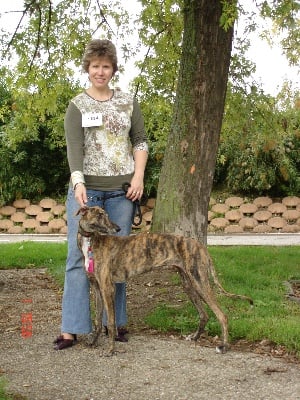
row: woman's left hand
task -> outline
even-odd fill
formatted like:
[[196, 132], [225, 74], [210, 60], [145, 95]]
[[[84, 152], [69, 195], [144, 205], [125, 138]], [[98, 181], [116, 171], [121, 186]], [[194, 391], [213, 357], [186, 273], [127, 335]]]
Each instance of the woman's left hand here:
[[143, 185], [143, 180], [144, 179], [133, 176], [130, 187], [128, 189], [126, 196], [129, 199], [133, 201], [140, 200], [143, 194], [144, 184]]

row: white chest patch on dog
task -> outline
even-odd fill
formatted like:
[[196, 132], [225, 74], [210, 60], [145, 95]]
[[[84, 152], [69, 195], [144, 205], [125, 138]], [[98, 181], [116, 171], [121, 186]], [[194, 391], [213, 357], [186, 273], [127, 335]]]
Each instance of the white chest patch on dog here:
[[89, 239], [86, 237], [82, 237], [82, 251], [84, 258], [84, 262], [85, 270], [88, 271], [89, 265], [88, 248], [89, 250], [90, 243]]

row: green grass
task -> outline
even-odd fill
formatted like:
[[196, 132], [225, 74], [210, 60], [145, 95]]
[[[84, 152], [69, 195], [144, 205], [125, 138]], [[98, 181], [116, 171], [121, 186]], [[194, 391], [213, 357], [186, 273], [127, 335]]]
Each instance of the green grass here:
[[[277, 344], [286, 346], [289, 351], [296, 351], [300, 356], [300, 331], [299, 327], [300, 313], [300, 304], [287, 299], [284, 282], [293, 279], [300, 279], [300, 246], [281, 247], [261, 246], [220, 246], [208, 248], [214, 262], [219, 278], [225, 289], [231, 292], [248, 295], [254, 299], [254, 307], [250, 307], [247, 302], [229, 299], [223, 296], [219, 296], [220, 305], [229, 317], [229, 324], [230, 338], [232, 342], [242, 338], [251, 341], [269, 339]], [[66, 243], [49, 243], [23, 242], [22, 243], [0, 244], [0, 269], [46, 267], [61, 285], [63, 284], [67, 247]], [[163, 331], [176, 331], [186, 335], [196, 329], [198, 322], [198, 316], [193, 306], [188, 302], [183, 302], [182, 306], [166, 304], [158, 306], [151, 314], [146, 316], [145, 320], [150, 327]], [[220, 335], [220, 327], [213, 314], [208, 310], [210, 317], [207, 327], [209, 335]], [[173, 283], [180, 285], [176, 274]]]
[[0, 400], [29, 400], [28, 398], [23, 396], [24, 395], [16, 394], [9, 394], [9, 392], [7, 390], [7, 386], [8, 384], [4, 377], [0, 377]]
[[[293, 279], [300, 279], [300, 247], [267, 247], [236, 246], [234, 247], [210, 247], [209, 251], [214, 261], [219, 278], [225, 289], [231, 292], [251, 296], [254, 301], [254, 307], [249, 306], [247, 302], [227, 298], [221, 295], [218, 298], [221, 306], [229, 318], [229, 324], [230, 340], [233, 342], [239, 339], [245, 339], [251, 341], [258, 341], [264, 339], [268, 339], [279, 345], [284, 345], [290, 351], [295, 351], [300, 357], [300, 331], [299, 327], [300, 313], [300, 304], [286, 299], [287, 290], [283, 282]], [[166, 304], [159, 305], [151, 314], [146, 317], [146, 323], [153, 328], [164, 332], [174, 330], [184, 334], [190, 333], [198, 327], [198, 316], [194, 307], [189, 302], [183, 304], [181, 308]], [[210, 317], [207, 327], [208, 333], [213, 336], [221, 333], [219, 324], [211, 311], [207, 310]]]
[[7, 384], [5, 380], [1, 377], [0, 380], [0, 400], [11, 400], [11, 398], [8, 394], [7, 396], [6, 387]]
[[44, 267], [48, 269], [51, 274], [55, 277], [59, 284], [63, 284], [67, 251], [67, 243], [41, 243], [26, 241], [28, 242], [23, 242], [4, 244], [0, 244], [0, 269], [21, 268], [19, 269], [33, 268], [37, 267], [38, 268]]
[[27, 398], [23, 396], [18, 394], [14, 395], [10, 395], [7, 390], [7, 386], [8, 384], [7, 380], [3, 377], [0, 377], [0, 400], [27, 400]]

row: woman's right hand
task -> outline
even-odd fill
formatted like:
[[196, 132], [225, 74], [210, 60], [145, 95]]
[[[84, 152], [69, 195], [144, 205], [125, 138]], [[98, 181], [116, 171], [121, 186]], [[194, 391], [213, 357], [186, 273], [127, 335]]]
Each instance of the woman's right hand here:
[[84, 184], [85, 183], [78, 183], [75, 188], [75, 198], [78, 203], [80, 206], [81, 207], [85, 206], [88, 201], [87, 197], [86, 188]]

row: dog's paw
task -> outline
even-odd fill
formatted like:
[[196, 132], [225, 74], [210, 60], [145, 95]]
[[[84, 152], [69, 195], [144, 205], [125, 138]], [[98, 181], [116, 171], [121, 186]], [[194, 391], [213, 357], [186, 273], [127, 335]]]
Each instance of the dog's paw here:
[[217, 346], [216, 349], [216, 353], [219, 354], [225, 354], [227, 352], [228, 348], [226, 345], [219, 345], [221, 346]]
[[184, 337], [186, 341], [190, 341], [194, 340], [194, 336], [196, 335], [192, 334], [188, 334], [190, 335], [185, 335]]
[[112, 350], [111, 349], [103, 351], [102, 355], [105, 357], [111, 357], [117, 354], [117, 351], [116, 350]]
[[102, 341], [101, 334], [97, 332], [92, 332], [94, 333], [89, 334], [86, 341], [88, 346], [93, 347], [97, 347], [103, 344]]
[[109, 350], [103, 351], [102, 354], [103, 357], [109, 357], [116, 356], [118, 354], [122, 354], [126, 353], [126, 350], [124, 349], [114, 349], [113, 351]]
[[207, 333], [205, 332], [199, 332], [197, 331], [191, 334], [187, 335], [184, 336], [185, 340], [190, 341], [196, 341], [200, 338], [205, 338], [207, 337]]

